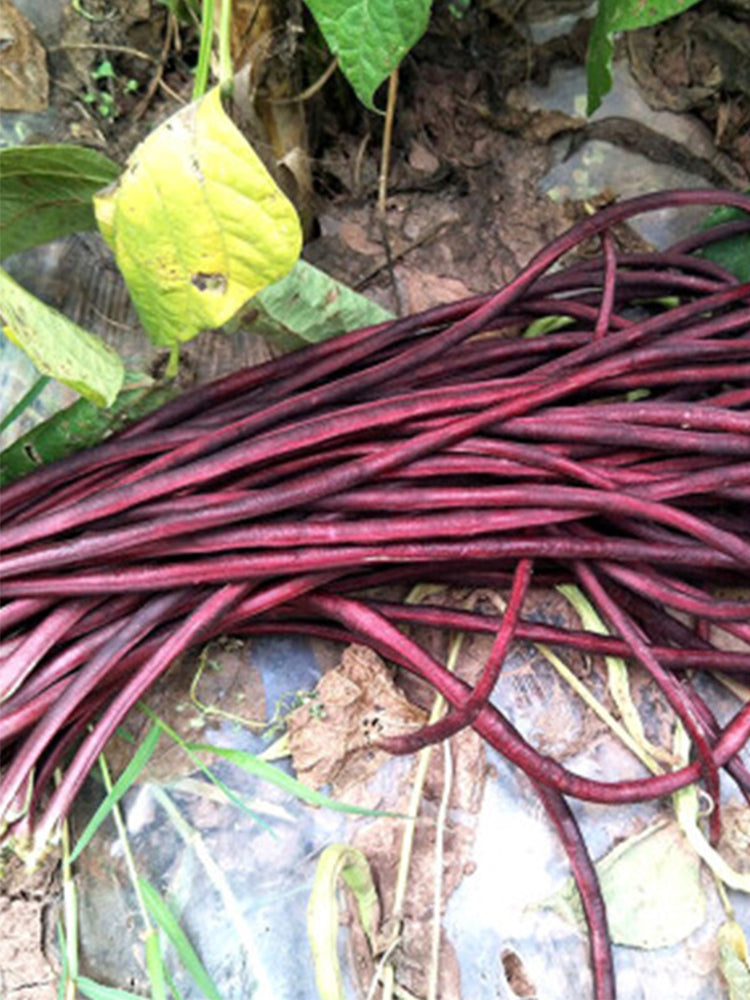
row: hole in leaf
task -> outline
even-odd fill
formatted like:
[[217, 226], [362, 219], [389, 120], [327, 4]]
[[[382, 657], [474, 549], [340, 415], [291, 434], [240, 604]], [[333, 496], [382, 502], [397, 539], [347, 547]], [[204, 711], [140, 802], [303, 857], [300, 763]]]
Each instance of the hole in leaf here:
[[220, 273], [205, 273], [199, 272], [191, 275], [191, 283], [200, 291], [207, 291], [225, 293], [227, 286], [227, 279], [225, 275]]
[[516, 952], [506, 948], [501, 955], [501, 960], [507, 983], [515, 995], [520, 998], [536, 998], [537, 992], [526, 971], [522, 960]]

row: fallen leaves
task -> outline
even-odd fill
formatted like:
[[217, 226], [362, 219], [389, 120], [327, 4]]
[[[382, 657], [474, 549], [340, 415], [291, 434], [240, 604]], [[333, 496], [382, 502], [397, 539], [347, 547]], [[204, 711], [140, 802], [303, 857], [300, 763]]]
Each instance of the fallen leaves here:
[[288, 741], [295, 770], [300, 780], [314, 788], [332, 783], [335, 794], [373, 774], [388, 756], [374, 747], [379, 738], [403, 733], [424, 723], [426, 714], [409, 702], [393, 682], [392, 675], [381, 658], [369, 648], [353, 645], [345, 649], [339, 666], [325, 674], [315, 689], [314, 695], [287, 717]]

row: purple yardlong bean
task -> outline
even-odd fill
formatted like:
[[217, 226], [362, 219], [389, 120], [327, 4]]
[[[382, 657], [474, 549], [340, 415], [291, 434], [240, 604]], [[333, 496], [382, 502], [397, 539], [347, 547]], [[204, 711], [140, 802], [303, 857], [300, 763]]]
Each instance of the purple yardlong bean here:
[[583, 911], [589, 930], [589, 951], [594, 984], [594, 1000], [616, 1000], [616, 986], [605, 904], [595, 867], [572, 810], [560, 793], [541, 782], [533, 782], [534, 787], [550, 819], [555, 826], [568, 857], [580, 895]]
[[[655, 798], [702, 779], [717, 806], [710, 833], [718, 833], [718, 770], [725, 767], [748, 795], [749, 769], [738, 757], [750, 738], [750, 704], [721, 727], [689, 683], [692, 669], [750, 675], [750, 628], [748, 620], [750, 462], [750, 287], [713, 262], [690, 254], [722, 234], [747, 232], [750, 221], [709, 230], [664, 252], [620, 254], [610, 227], [616, 222], [667, 206], [727, 204], [750, 212], [750, 198], [729, 192], [684, 191], [653, 194], [605, 209], [550, 242], [511, 283], [498, 291], [343, 335], [188, 392], [97, 447], [37, 472], [6, 488], [2, 513], [0, 622], [8, 635], [0, 647], [0, 730], [6, 764], [0, 776], [0, 830], [35, 837], [38, 846], [51, 837], [105, 740], [131, 706], [187, 645], [232, 631], [246, 635], [294, 631], [344, 641], [362, 641], [441, 691], [452, 708], [443, 722], [391, 747], [401, 751], [469, 725], [532, 780], [569, 855], [588, 920], [596, 997], [615, 996], [606, 925], [596, 874], [563, 795], [614, 805]], [[512, 641], [541, 642], [643, 664], [690, 732], [697, 760], [675, 772], [625, 781], [592, 781], [539, 753], [488, 700]], [[535, 587], [577, 580], [612, 628], [612, 636], [529, 621], [520, 614], [533, 563]], [[465, 586], [511, 589], [503, 617], [381, 599], [373, 588], [455, 579]], [[451, 674], [404, 630], [412, 626], [467, 630], [496, 636], [490, 657], [473, 689]], [[555, 317], [563, 328], [529, 339], [517, 334], [536, 317]], [[599, 238], [600, 254], [565, 265], [562, 257], [591, 237]], [[54, 772], [72, 754], [52, 799], [44, 800]], [[721, 631], [738, 640], [738, 650], [717, 648]], [[694, 617], [690, 628], [672, 616], [678, 611]]]
[[[503, 755], [533, 779], [554, 788], [563, 794], [589, 801], [611, 804], [633, 803], [667, 795], [696, 781], [701, 773], [699, 761], [668, 773], [638, 779], [604, 782], [575, 774], [553, 759], [537, 752], [493, 705], [487, 703], [474, 722], [475, 730]], [[303, 603], [319, 613], [343, 624], [361, 640], [429, 682], [456, 708], [461, 708], [470, 692], [469, 687], [435, 660], [422, 648], [361, 602], [330, 594], [314, 593]], [[741, 709], [724, 729], [711, 755], [716, 767], [723, 766], [737, 754], [750, 737], [750, 702]]]

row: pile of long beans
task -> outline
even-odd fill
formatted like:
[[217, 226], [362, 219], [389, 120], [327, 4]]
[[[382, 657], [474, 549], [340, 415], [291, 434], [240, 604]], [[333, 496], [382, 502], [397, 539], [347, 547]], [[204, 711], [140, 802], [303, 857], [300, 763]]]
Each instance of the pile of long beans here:
[[[185, 648], [221, 634], [300, 633], [363, 643], [440, 690], [452, 708], [439, 723], [386, 742], [391, 752], [407, 753], [469, 725], [531, 779], [561, 837], [578, 883], [589, 927], [596, 998], [613, 1000], [615, 989], [604, 907], [595, 872], [565, 796], [612, 804], [653, 799], [700, 780], [714, 805], [709, 830], [715, 841], [721, 828], [719, 773], [724, 768], [750, 802], [750, 775], [740, 755], [750, 735], [750, 703], [722, 726], [691, 682], [696, 671], [750, 676], [750, 286], [697, 252], [711, 241], [750, 230], [750, 219], [716, 227], [661, 252], [621, 253], [611, 227], [639, 213], [686, 205], [730, 205], [750, 212], [750, 198], [726, 192], [676, 190], [618, 203], [579, 223], [538, 253], [518, 277], [499, 291], [353, 332], [192, 390], [100, 445], [41, 469], [4, 490], [0, 544], [2, 583], [0, 669], [0, 824], [6, 836], [49, 843], [102, 747], [129, 710]], [[511, 642], [539, 641], [589, 654], [616, 654], [646, 670], [692, 738], [693, 760], [679, 770], [635, 780], [603, 782], [581, 776], [536, 750], [489, 699]], [[528, 595], [532, 578], [537, 585], [576, 582], [609, 626], [609, 636], [533, 622]], [[473, 690], [414, 639], [414, 626], [494, 634], [491, 654]], [[382, 598], [426, 580], [509, 589], [507, 610], [498, 616]], [[557, 317], [540, 336], [521, 335], [543, 317]]]

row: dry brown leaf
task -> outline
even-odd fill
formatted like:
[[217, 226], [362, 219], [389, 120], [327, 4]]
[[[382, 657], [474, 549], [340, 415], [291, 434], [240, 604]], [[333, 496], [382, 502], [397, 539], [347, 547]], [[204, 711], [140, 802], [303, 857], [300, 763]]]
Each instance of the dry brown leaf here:
[[[302, 90], [298, 52], [300, 32], [295, 13], [296, 5], [285, 0], [235, 0], [232, 6], [230, 48], [234, 71], [239, 74], [233, 100], [233, 112], [237, 123], [287, 195], [294, 202], [306, 230], [312, 220], [312, 180], [304, 103], [292, 99]], [[217, 31], [221, 15], [221, 2], [215, 5], [214, 20]]]
[[472, 294], [472, 290], [461, 280], [410, 268], [405, 269], [404, 282], [409, 311], [418, 312], [424, 309], [429, 308], [438, 302], [447, 303], [465, 298]]
[[39, 41], [30, 22], [23, 16], [9, 0], [0, 0], [0, 46], [3, 56], [0, 66], [0, 108], [7, 111], [37, 112], [46, 110], [48, 103], [49, 84], [45, 50]]
[[364, 226], [355, 221], [342, 221], [339, 227], [339, 235], [348, 248], [358, 254], [369, 256], [383, 255], [385, 251], [382, 243], [370, 239]]
[[425, 723], [424, 713], [409, 702], [393, 682], [391, 674], [382, 659], [368, 647], [353, 645], [345, 649], [339, 666], [323, 675], [315, 690], [315, 697], [287, 716], [288, 742], [295, 770], [300, 780], [314, 789], [332, 783], [335, 792], [368, 778], [388, 756], [373, 745], [382, 737], [397, 735]]
[[440, 168], [440, 162], [437, 156], [426, 147], [415, 140], [412, 142], [409, 153], [409, 165], [415, 170], [422, 173], [433, 174]]

